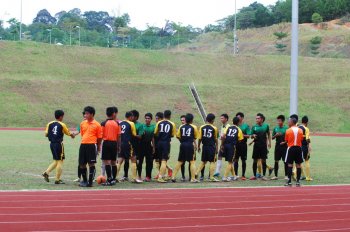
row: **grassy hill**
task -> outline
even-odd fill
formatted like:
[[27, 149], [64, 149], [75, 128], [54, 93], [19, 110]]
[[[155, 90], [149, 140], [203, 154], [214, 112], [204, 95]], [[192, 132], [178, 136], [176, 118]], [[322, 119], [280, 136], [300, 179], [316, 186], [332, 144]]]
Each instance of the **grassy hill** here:
[[[318, 57], [337, 58], [350, 58], [350, 23], [343, 25], [338, 25], [338, 20], [325, 23], [324, 29], [313, 24], [303, 24], [299, 26], [300, 55], [305, 56], [312, 56], [310, 46], [310, 41], [313, 37], [320, 36], [323, 40], [319, 49]], [[284, 41], [284, 44], [287, 45], [286, 51], [283, 53], [288, 54], [290, 53], [291, 34], [290, 36], [291, 27], [291, 23], [282, 23], [284, 24], [273, 25], [269, 27], [248, 29], [244, 30], [238, 30], [237, 33], [239, 40], [238, 44], [240, 54], [259, 55], [268, 55], [279, 54], [275, 47], [276, 38], [272, 33], [281, 31], [289, 33], [289, 35]], [[233, 53], [233, 32], [228, 33], [207, 33], [200, 36], [195, 40], [188, 44], [181, 46], [180, 50], [195, 52], [220, 53]]]
[[[256, 112], [263, 112], [267, 117], [269, 123], [274, 123], [274, 119], [279, 113], [289, 114], [289, 56], [264, 55], [253, 56], [247, 55], [236, 57], [223, 53], [208, 54], [165, 51], [156, 51], [58, 46], [27, 42], [0, 42], [0, 127], [12, 126], [19, 127], [27, 126], [42, 127], [51, 119], [54, 109], [61, 108], [66, 111], [66, 122], [72, 127], [80, 122], [82, 108], [86, 105], [94, 105], [97, 109], [97, 119], [103, 120], [105, 107], [115, 105], [119, 107], [122, 119], [125, 111], [136, 108], [142, 113], [170, 109], [174, 111], [177, 123], [179, 115], [188, 112], [197, 112], [194, 102], [187, 87], [190, 82], [195, 82], [207, 111], [218, 114], [224, 112], [231, 114], [241, 110], [246, 113], [248, 122], [253, 123]], [[350, 87], [349, 59], [327, 59], [300, 57], [300, 114], [310, 115], [312, 131], [335, 132], [350, 132], [350, 109], [349, 105]], [[200, 119], [196, 113], [198, 124]]]

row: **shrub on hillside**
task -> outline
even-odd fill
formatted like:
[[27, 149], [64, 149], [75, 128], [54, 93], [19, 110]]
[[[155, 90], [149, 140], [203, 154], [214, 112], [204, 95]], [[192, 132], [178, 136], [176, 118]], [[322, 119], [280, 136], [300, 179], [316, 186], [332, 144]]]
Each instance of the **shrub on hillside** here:
[[311, 19], [314, 24], [318, 24], [323, 22], [323, 18], [319, 13], [315, 13], [313, 14]]

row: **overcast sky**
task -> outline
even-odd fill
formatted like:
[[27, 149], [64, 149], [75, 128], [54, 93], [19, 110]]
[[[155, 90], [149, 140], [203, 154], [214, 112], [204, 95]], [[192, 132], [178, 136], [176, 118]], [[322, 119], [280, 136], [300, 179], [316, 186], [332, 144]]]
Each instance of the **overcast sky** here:
[[[80, 8], [82, 12], [91, 10], [98, 11], [107, 11], [110, 15], [115, 16], [125, 13], [129, 13], [131, 20], [131, 26], [140, 29], [145, 29], [147, 24], [160, 27], [164, 26], [166, 19], [176, 22], [182, 22], [185, 26], [189, 24], [193, 26], [202, 28], [208, 24], [213, 24], [217, 20], [234, 13], [234, 0], [23, 0], [23, 23], [30, 24], [35, 17], [38, 11], [42, 9], [47, 9], [53, 16], [58, 12], [63, 10], [67, 11], [74, 8]], [[11, 18], [15, 18], [20, 19], [20, 4], [21, 0], [0, 0], [0, 20], [6, 21]], [[273, 4], [278, 0], [237, 0], [237, 10], [256, 1], [265, 5]]]

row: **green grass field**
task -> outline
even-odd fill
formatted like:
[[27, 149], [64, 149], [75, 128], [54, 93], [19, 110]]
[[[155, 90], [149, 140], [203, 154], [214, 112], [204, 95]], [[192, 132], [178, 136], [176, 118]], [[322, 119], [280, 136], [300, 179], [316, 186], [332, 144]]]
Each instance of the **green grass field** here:
[[[54, 110], [61, 107], [66, 113], [66, 122], [71, 126], [77, 125], [81, 119], [81, 113], [84, 106], [91, 105], [96, 107], [98, 121], [104, 120], [105, 107], [112, 105], [118, 106], [121, 113], [119, 117], [123, 118], [124, 112], [134, 108], [138, 109], [141, 113], [162, 111], [166, 109], [172, 110], [176, 119], [182, 114], [188, 112], [196, 113], [196, 124], [201, 123], [194, 101], [188, 89], [188, 84], [193, 81], [196, 85], [207, 112], [218, 114], [226, 112], [231, 115], [239, 111], [246, 112], [248, 122], [252, 121], [256, 113], [261, 112], [267, 116], [267, 122], [273, 124], [277, 115], [282, 113], [289, 114], [289, 86], [290, 56], [266, 55], [256, 56], [244, 55], [236, 57], [222, 53], [211, 54], [164, 51], [149, 51], [143, 50], [58, 46], [29, 42], [8, 42], [0, 41], [0, 111], [5, 113], [0, 114], [0, 127], [42, 127], [52, 119]], [[299, 111], [301, 115], [307, 114], [310, 118], [310, 128], [315, 132], [350, 132], [350, 111], [348, 100], [350, 89], [349, 59], [329, 59], [300, 57], [299, 93], [300, 97]]]
[[[53, 178], [50, 183], [46, 183], [40, 175], [47, 167], [51, 161], [52, 157], [49, 148], [49, 144], [42, 132], [26, 131], [0, 131], [0, 190], [7, 190], [36, 189], [79, 189], [76, 183], [72, 182], [76, 177], [78, 152], [80, 137], [73, 140], [67, 137], [65, 141], [66, 159], [64, 166], [63, 179], [67, 184], [58, 186], [53, 183]], [[311, 170], [314, 181], [303, 184], [307, 185], [332, 184], [350, 184], [348, 165], [350, 162], [350, 157], [348, 151], [349, 138], [323, 137], [312, 137], [312, 144], [313, 149], [311, 163]], [[198, 184], [180, 183], [175, 184], [171, 183], [166, 184], [150, 183], [137, 184], [123, 183], [117, 184], [114, 188], [119, 189], [132, 188], [136, 189], [143, 188], [168, 188], [191, 187], [201, 187], [268, 186], [279, 186], [285, 184], [282, 179], [277, 181], [240, 181], [229, 183], [202, 183]], [[172, 144], [171, 160], [170, 163], [173, 168], [177, 160], [178, 150], [178, 142], [174, 140]], [[248, 152], [247, 176], [251, 176], [251, 147]], [[267, 164], [273, 165], [272, 155], [271, 154]], [[283, 168], [280, 172], [281, 179], [283, 176]], [[95, 188], [101, 189], [103, 188], [95, 185]], [[197, 160], [201, 156], [197, 153]], [[186, 174], [188, 177], [187, 168], [186, 164]], [[273, 155], [273, 150], [269, 152]], [[100, 162], [96, 165], [100, 167]], [[177, 177], [180, 178], [180, 172]], [[196, 164], [199, 165], [199, 160]], [[98, 168], [98, 175], [100, 171]]]

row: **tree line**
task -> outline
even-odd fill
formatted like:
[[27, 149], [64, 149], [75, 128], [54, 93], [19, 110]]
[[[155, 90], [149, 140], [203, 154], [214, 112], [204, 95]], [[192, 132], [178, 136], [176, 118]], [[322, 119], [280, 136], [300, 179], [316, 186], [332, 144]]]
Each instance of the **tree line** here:
[[[273, 5], [265, 6], [261, 3], [255, 2], [246, 7], [241, 8], [236, 16], [237, 20], [237, 28], [239, 29], [256, 28], [268, 26], [284, 22], [291, 22], [292, 14], [292, 0], [279, 0]], [[350, 12], [350, 0], [299, 0], [299, 23], [309, 23], [313, 22], [312, 18], [313, 14], [320, 15], [322, 21], [328, 21], [343, 17]], [[235, 15], [233, 14], [217, 21], [217, 24], [213, 25], [214, 24], [207, 25], [204, 29], [205, 32], [216, 31], [229, 31], [233, 30], [235, 22]]]
[[[110, 16], [108, 12], [100, 11], [87, 11], [82, 13], [80, 9], [76, 8], [67, 12], [63, 11], [57, 13], [53, 16], [45, 9], [39, 11], [33, 20], [32, 24], [28, 25], [22, 24], [22, 39], [42, 42], [69, 45], [76, 45], [110, 47], [124, 47], [146, 49], [157, 49], [174, 46], [191, 40], [195, 38], [204, 31], [199, 28], [195, 28], [189, 25], [185, 26], [179, 23], [168, 21], [165, 22], [162, 28], [151, 26], [147, 26], [147, 30], [140, 30], [129, 26], [131, 21], [130, 17], [127, 13], [117, 17]], [[13, 18], [7, 21], [10, 27], [4, 28], [2, 20], [0, 23], [0, 37], [4, 40], [19, 40], [20, 23], [17, 19]]]
[[[125, 14], [115, 17], [110, 15], [104, 11], [90, 11], [82, 12], [77, 7], [67, 12], [63, 11], [59, 12], [52, 16], [46, 9], [40, 10], [37, 14], [32, 23], [28, 25], [22, 24], [22, 38], [33, 41], [69, 45], [99, 46], [106, 47], [123, 47], [145, 49], [159, 49], [173, 47], [183, 43], [189, 42], [202, 33], [215, 31], [220, 32], [225, 32], [233, 30], [235, 22], [235, 15], [233, 14], [217, 21], [217, 23], [208, 25], [203, 29], [170, 21], [166, 21], [163, 28], [148, 25], [145, 30], [140, 30], [134, 27], [130, 27], [131, 20], [129, 15]], [[275, 5], [265, 6], [257, 2], [255, 2], [246, 7], [241, 8], [236, 16], [238, 29], [243, 29], [270, 26], [278, 23], [291, 21], [292, 0], [278, 0]], [[299, 19], [300, 23], [307, 23], [315, 21], [318, 23], [335, 19], [346, 15], [349, 19], [350, 5], [350, 0], [299, 0]], [[7, 21], [10, 27], [4, 28], [4, 22], [0, 20], [0, 39], [7, 40], [18, 40], [20, 23], [17, 19], [13, 18]]]

